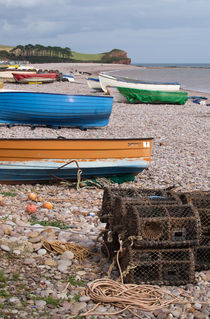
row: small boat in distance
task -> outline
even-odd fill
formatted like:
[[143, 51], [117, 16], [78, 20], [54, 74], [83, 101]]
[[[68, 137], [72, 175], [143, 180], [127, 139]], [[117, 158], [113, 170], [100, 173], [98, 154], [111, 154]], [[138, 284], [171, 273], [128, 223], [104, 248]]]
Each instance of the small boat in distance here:
[[88, 77], [87, 79], [87, 83], [90, 89], [98, 90], [102, 91], [102, 90], [99, 79], [97, 78]]
[[62, 79], [66, 79], [65, 80], [70, 82], [74, 82], [75, 80], [73, 75], [62, 74]]
[[113, 102], [113, 98], [108, 96], [80, 95], [57, 94], [53, 93], [44, 93], [20, 91], [8, 91], [0, 90], [0, 122], [8, 124], [18, 124], [41, 125], [45, 125], [56, 128], [63, 126], [67, 126], [78, 127], [82, 129], [86, 129], [92, 127], [102, 127], [107, 125], [111, 114]]
[[142, 103], [147, 104], [177, 104], [184, 105], [188, 99], [188, 92], [180, 91], [161, 91], [145, 90], [135, 89], [123, 87], [107, 87], [107, 91], [109, 95], [113, 97], [114, 102], [142, 104]]
[[16, 81], [16, 82], [21, 83], [39, 82], [44, 83], [48, 83], [52, 82], [56, 80], [59, 74], [57, 73], [39, 73], [35, 74], [21, 73], [13, 73], [13, 76]]
[[82, 170], [81, 178], [91, 178], [102, 177], [121, 176], [127, 174], [131, 174], [136, 175], [146, 168], [150, 167], [152, 144], [152, 138], [93, 139], [71, 139], [60, 138], [56, 139], [0, 139], [0, 183], [16, 184], [19, 183], [39, 183], [52, 181], [71, 180], [77, 180], [78, 169]]
[[[0, 71], [0, 81], [7, 82], [11, 82], [15, 83], [16, 81], [13, 75], [14, 71], [10, 70], [11, 71], [5, 70], [7, 71], [2, 70], [4, 71]], [[34, 70], [35, 71], [19, 71], [17, 70], [14, 72], [20, 74], [28, 72], [26, 73], [28, 74], [34, 74], [38, 73]]]
[[176, 91], [180, 90], [180, 83], [178, 82], [162, 82], [146, 81], [142, 81], [120, 77], [116, 77], [108, 75], [103, 73], [99, 73], [99, 78], [100, 84], [104, 92], [107, 93], [107, 86], [122, 87], [137, 89], [148, 90], [155, 90], [172, 91]]

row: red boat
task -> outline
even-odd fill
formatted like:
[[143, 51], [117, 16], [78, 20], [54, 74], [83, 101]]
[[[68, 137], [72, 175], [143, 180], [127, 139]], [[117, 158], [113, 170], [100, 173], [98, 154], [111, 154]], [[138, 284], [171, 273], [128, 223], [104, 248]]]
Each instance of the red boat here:
[[36, 74], [20, 73], [22, 74], [16, 73], [12, 73], [15, 80], [19, 83], [23, 83], [38, 82], [43, 82], [47, 83], [52, 82], [56, 80], [59, 74], [57, 73], [44, 73]]

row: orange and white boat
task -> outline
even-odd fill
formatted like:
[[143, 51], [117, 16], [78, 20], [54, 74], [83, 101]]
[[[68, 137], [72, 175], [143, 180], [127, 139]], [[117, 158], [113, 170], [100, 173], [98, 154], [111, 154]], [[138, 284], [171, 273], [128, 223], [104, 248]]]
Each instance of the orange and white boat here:
[[82, 178], [105, 177], [117, 176], [127, 174], [131, 174], [136, 175], [146, 168], [150, 167], [152, 146], [152, 138], [141, 138], [103, 139], [69, 139], [61, 138], [59, 139], [0, 139], [0, 183], [7, 183], [11, 184], [18, 183], [38, 183], [50, 181], [67, 180], [76, 180], [79, 168], [82, 173]]

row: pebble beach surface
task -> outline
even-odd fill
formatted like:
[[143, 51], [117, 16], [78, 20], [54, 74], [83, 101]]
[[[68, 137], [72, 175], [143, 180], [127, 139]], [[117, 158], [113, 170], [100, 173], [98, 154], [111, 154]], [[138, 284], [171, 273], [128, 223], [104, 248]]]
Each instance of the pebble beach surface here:
[[[96, 252], [100, 251], [100, 239], [96, 242], [97, 237], [105, 227], [100, 221], [97, 215], [101, 208], [103, 189], [86, 187], [78, 189], [67, 184], [38, 185], [0, 185], [0, 195], [2, 199], [0, 207], [0, 318], [51, 318], [55, 319], [82, 318], [81, 314], [92, 308], [95, 304], [90, 297], [84, 295], [83, 290], [90, 282], [100, 278], [106, 277], [110, 264], [104, 256], [97, 254], [85, 259], [82, 265], [73, 253], [56, 254], [45, 249], [42, 245], [42, 240], [53, 241], [71, 242], [86, 248], [92, 248], [96, 243]], [[125, 183], [121, 187], [163, 188], [174, 186], [177, 191], [209, 190], [208, 169], [208, 155], [209, 107], [205, 105], [210, 103], [210, 94], [189, 91], [189, 95], [204, 96], [208, 98], [203, 105], [194, 103], [189, 99], [185, 105], [159, 105], [114, 103], [108, 126], [103, 128], [84, 131], [77, 128], [62, 128], [58, 130], [38, 127], [33, 130], [27, 126], [16, 126], [9, 128], [0, 125], [0, 138], [56, 138], [60, 136], [68, 138], [91, 138], [150, 137], [154, 138], [153, 142], [151, 167], [137, 176], [134, 182]], [[209, 319], [209, 302], [210, 296], [209, 287], [210, 271], [196, 272], [196, 280], [194, 285], [190, 284], [180, 287], [172, 286], [163, 288], [177, 296], [182, 302], [154, 312], [140, 312], [140, 318], [163, 319]], [[58, 70], [64, 74], [69, 74], [77, 71], [82, 73], [75, 76], [75, 82], [56, 82], [49, 84], [32, 84], [28, 85], [8, 83], [3, 84], [5, 89], [72, 94], [85, 94], [104, 95], [93, 92], [88, 87], [86, 79], [89, 73], [94, 77], [101, 71], [110, 71], [137, 67], [133, 66], [102, 64], [72, 64], [49, 64], [33, 65], [38, 69]], [[94, 315], [87, 317], [98, 319], [108, 317], [108, 313], [113, 313], [120, 310], [109, 303], [100, 305], [96, 311], [105, 315]], [[116, 315], [109, 315], [109, 318], [138, 318], [127, 311]], [[36, 205], [36, 212], [32, 214], [27, 213], [25, 209], [30, 202]], [[37, 201], [28, 200], [28, 192], [34, 192], [37, 196]], [[49, 201], [53, 204], [50, 210], [42, 207], [43, 201]], [[113, 269], [113, 280], [118, 274], [117, 269]], [[186, 295], [191, 297], [183, 297], [183, 288]]]

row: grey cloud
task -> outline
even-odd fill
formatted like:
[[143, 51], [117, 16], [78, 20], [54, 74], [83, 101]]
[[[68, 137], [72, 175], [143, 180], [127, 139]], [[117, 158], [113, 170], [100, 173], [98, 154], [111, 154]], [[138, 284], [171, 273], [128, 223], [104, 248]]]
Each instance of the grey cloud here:
[[[180, 37], [189, 43], [188, 48], [195, 42], [199, 44], [203, 38], [203, 31], [207, 35], [210, 28], [210, 0], [201, 0], [197, 1], [191, 0], [109, 0], [104, 1], [90, 0], [0, 0], [0, 5], [1, 9], [0, 13], [1, 33], [0, 43], [11, 45], [34, 43], [39, 43], [49, 45], [69, 46], [76, 51], [80, 49], [89, 53], [107, 51], [115, 47], [126, 49], [128, 53], [131, 57], [135, 55], [137, 50], [144, 47], [145, 57], [150, 55], [155, 43], [172, 43], [171, 39], [175, 39], [174, 42], [179, 42]], [[163, 55], [168, 49], [162, 48]], [[145, 54], [147, 49], [150, 54]], [[11, 8], [14, 9], [11, 15]], [[186, 46], [185, 51], [189, 52]], [[156, 58], [153, 51], [154, 60]]]

